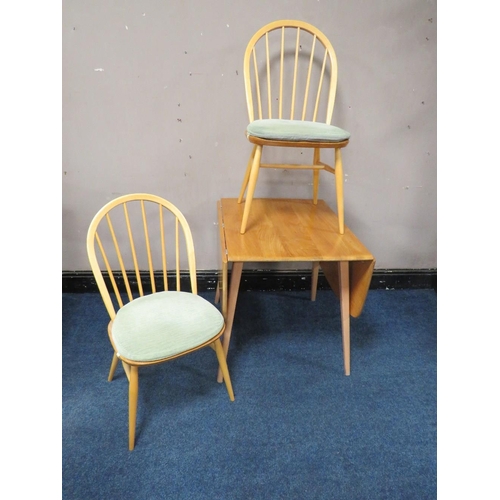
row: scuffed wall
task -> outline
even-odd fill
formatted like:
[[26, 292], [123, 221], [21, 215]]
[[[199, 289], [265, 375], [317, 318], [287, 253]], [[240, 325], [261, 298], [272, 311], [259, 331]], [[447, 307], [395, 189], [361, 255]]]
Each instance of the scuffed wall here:
[[[377, 268], [424, 269], [436, 266], [436, 2], [415, 0], [370, 2], [366, 0], [210, 1], [117, 0], [117, 1], [62, 2], [63, 116], [62, 211], [63, 270], [89, 270], [85, 247], [86, 230], [95, 212], [109, 200], [123, 193], [146, 191], [163, 196], [178, 206], [187, 218], [193, 232], [199, 270], [219, 267], [216, 201], [222, 197], [237, 197], [251, 148], [244, 135], [247, 119], [242, 70], [243, 55], [248, 40], [259, 27], [275, 19], [294, 18], [313, 23], [329, 37], [337, 53], [339, 69], [338, 87], [333, 123], [352, 132], [351, 141], [344, 153], [346, 223], [377, 258]], [[266, 170], [260, 174], [255, 196], [311, 197], [311, 174]], [[319, 196], [335, 208], [334, 180], [332, 176], [322, 172]]]

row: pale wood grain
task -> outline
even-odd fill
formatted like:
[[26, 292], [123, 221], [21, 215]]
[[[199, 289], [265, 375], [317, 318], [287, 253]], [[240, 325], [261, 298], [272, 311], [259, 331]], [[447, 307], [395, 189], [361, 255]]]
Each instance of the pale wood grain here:
[[[216, 352], [222, 378], [225, 381], [230, 400], [235, 400], [223, 348], [219, 338], [224, 334], [225, 324], [213, 337], [202, 344], [183, 351], [175, 355], [152, 361], [130, 360], [119, 354], [112, 335], [112, 326], [118, 310], [124, 306], [122, 296], [124, 291], [130, 302], [134, 299], [131, 282], [126, 273], [131, 270], [137, 279], [137, 293], [142, 297], [146, 292], [141, 280], [139, 253], [139, 249], [145, 250], [145, 261], [151, 284], [151, 293], [156, 293], [155, 274], [157, 270], [153, 261], [153, 248], [159, 249], [164, 289], [168, 290], [167, 275], [167, 257], [164, 226], [166, 212], [174, 219], [175, 265], [176, 288], [180, 291], [181, 253], [181, 237], [184, 241], [192, 294], [197, 294], [196, 260], [192, 235], [187, 221], [178, 208], [168, 201], [158, 196], [142, 193], [136, 193], [119, 197], [103, 206], [94, 217], [89, 227], [87, 235], [87, 252], [90, 265], [103, 301], [110, 318], [108, 326], [108, 336], [114, 352], [107, 380], [112, 381], [119, 359], [121, 361], [129, 383], [129, 451], [134, 449], [139, 384], [137, 368], [165, 362], [206, 347], [212, 347]], [[151, 231], [149, 227], [155, 227], [147, 219], [152, 214], [157, 214], [160, 226], [157, 231]], [[227, 297], [224, 296], [223, 314], [227, 314]], [[120, 290], [118, 277], [122, 277], [124, 282], [124, 290]], [[105, 271], [111, 284], [109, 289], [104, 276]], [[227, 281], [227, 262], [224, 274], [223, 281]], [[221, 241], [221, 246], [226, 247], [225, 241]], [[125, 255], [129, 256], [125, 262]], [[221, 226], [223, 222], [220, 216]]]
[[370, 260], [374, 258], [369, 251], [346, 226], [344, 235], [339, 234], [339, 225], [337, 216], [323, 200], [318, 200], [316, 205], [309, 199], [272, 199], [254, 198], [246, 232], [243, 236], [239, 230], [240, 222], [243, 216], [244, 206], [238, 203], [236, 198], [223, 198], [221, 201], [228, 257], [232, 261], [269, 261], [306, 261]]
[[[312, 200], [296, 199], [253, 199], [252, 215], [248, 229], [244, 235], [239, 232], [239, 224], [242, 217], [243, 207], [236, 198], [223, 198], [217, 202], [221, 247], [221, 259], [225, 277], [222, 284], [223, 312], [227, 324], [223, 339], [224, 352], [227, 357], [243, 265], [247, 262], [312, 262], [311, 300], [315, 300], [320, 266], [328, 282], [340, 301], [345, 374], [350, 375], [350, 316], [356, 317], [361, 314], [369, 288], [375, 263], [375, 258], [347, 226], [341, 235], [337, 216], [322, 199], [315, 204]], [[228, 293], [227, 266], [232, 263], [231, 281]], [[218, 381], [222, 383], [223, 375], [219, 369]]]
[[[244, 54], [244, 83], [249, 121], [273, 117], [274, 95], [272, 91], [273, 83], [271, 62], [279, 60], [279, 78], [277, 103], [279, 119], [283, 117], [283, 103], [288, 99], [290, 103], [290, 119], [295, 119], [295, 109], [301, 107], [300, 120], [322, 121], [331, 124], [336, 94], [338, 71], [336, 54], [331, 43], [323, 33], [311, 24], [302, 21], [290, 20], [277, 20], [259, 29], [249, 41]], [[317, 201], [319, 179], [318, 170], [324, 170], [335, 175], [336, 179], [335, 186], [337, 197], [337, 211], [339, 219], [338, 231], [343, 235], [344, 229], [344, 207], [342, 161], [338, 153], [340, 149], [347, 146], [348, 140], [336, 142], [268, 140], [246, 134], [247, 138], [254, 146], [249, 159], [240, 190], [238, 202], [243, 203], [246, 190], [245, 209], [241, 220], [240, 233], [245, 234], [253, 197], [260, 168], [297, 169], [310, 169], [315, 171], [313, 175], [313, 201]], [[312, 162], [295, 165], [279, 162], [263, 164], [260, 161], [263, 147], [285, 147], [314, 149]], [[299, 59], [307, 50], [309, 51], [306, 71], [305, 88], [299, 92]], [[335, 149], [335, 167], [321, 161], [320, 154], [321, 149]], [[280, 30], [281, 40], [279, 46], [270, 44], [270, 34], [276, 30]], [[319, 115], [321, 97], [324, 89], [326, 93], [326, 109], [320, 120]], [[287, 47], [285, 32], [294, 32], [294, 46]], [[315, 96], [312, 116], [308, 117], [307, 113], [310, 95]], [[284, 82], [285, 69], [289, 64], [292, 81]], [[316, 63], [316, 56], [322, 57], [321, 70]], [[307, 37], [311, 37], [311, 47], [305, 43]], [[267, 98], [267, 115], [264, 117], [265, 102]], [[256, 157], [256, 146], [260, 148]]]

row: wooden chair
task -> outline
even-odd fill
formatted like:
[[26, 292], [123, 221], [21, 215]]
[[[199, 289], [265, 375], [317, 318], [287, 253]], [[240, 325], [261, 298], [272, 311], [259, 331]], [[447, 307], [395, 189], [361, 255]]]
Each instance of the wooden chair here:
[[[111, 201], [98, 211], [90, 225], [87, 237], [87, 252], [92, 270], [110, 319], [108, 333], [114, 352], [108, 379], [112, 380], [118, 361], [122, 362], [129, 384], [129, 450], [134, 449], [138, 390], [138, 369], [171, 360], [207, 346], [212, 347], [215, 351], [230, 399], [235, 399], [220, 338], [225, 328], [223, 316], [215, 306], [197, 294], [197, 282], [195, 256], [192, 234], [184, 216], [172, 203], [157, 196], [146, 194], [129, 194]], [[190, 292], [181, 291], [181, 266], [186, 266], [189, 270]], [[175, 250], [167, 253], [167, 242], [171, 242]], [[175, 273], [170, 272], [166, 265], [171, 263]], [[186, 253], [180, 251], [184, 241]]]
[[[349, 142], [350, 133], [331, 124], [337, 84], [337, 59], [332, 45], [323, 33], [308, 23], [292, 20], [280, 20], [268, 24], [256, 32], [248, 44], [244, 56], [244, 77], [249, 123], [246, 132], [247, 138], [253, 146], [238, 199], [239, 204], [247, 193], [240, 232], [245, 233], [260, 168], [309, 169], [313, 171], [313, 203], [317, 204], [320, 169], [335, 174], [339, 233], [344, 234], [344, 215], [343, 178], [341, 151]], [[297, 148], [307, 148], [312, 150], [312, 164], [261, 163], [263, 146]], [[335, 162], [333, 167], [322, 161], [320, 155], [322, 149], [335, 149]]]

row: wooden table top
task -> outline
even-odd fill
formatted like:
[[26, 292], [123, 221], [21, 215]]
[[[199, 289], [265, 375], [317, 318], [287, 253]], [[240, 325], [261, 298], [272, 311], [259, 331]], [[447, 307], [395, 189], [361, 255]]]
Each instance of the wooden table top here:
[[250, 216], [245, 234], [239, 234], [244, 207], [244, 203], [238, 204], [236, 198], [222, 198], [217, 204], [222, 248], [226, 250], [225, 259], [230, 262], [320, 261], [373, 261], [374, 257], [346, 226], [344, 235], [339, 234], [337, 216], [322, 199], [315, 206], [311, 200], [295, 199], [253, 199]]

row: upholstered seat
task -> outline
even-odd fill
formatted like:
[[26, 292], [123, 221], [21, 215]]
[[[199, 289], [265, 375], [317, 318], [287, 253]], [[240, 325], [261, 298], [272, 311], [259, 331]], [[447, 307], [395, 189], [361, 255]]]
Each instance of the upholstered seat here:
[[270, 140], [287, 141], [328, 142], [340, 142], [350, 139], [350, 133], [339, 127], [320, 122], [295, 120], [275, 119], [262, 119], [251, 122], [247, 127], [247, 137], [252, 136]]
[[208, 341], [218, 334], [223, 327], [224, 321], [222, 314], [209, 302], [200, 296], [185, 292], [169, 291], [163, 291], [137, 298], [123, 306], [117, 313], [111, 328], [112, 339], [116, 348], [118, 357], [124, 357], [134, 361], [152, 361], [170, 357], [198, 346]]

